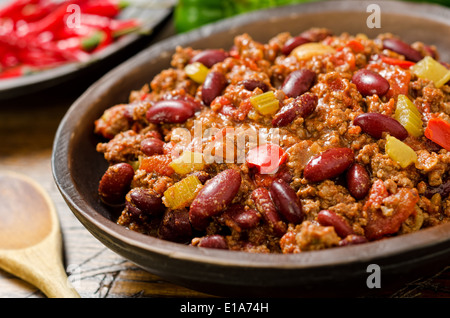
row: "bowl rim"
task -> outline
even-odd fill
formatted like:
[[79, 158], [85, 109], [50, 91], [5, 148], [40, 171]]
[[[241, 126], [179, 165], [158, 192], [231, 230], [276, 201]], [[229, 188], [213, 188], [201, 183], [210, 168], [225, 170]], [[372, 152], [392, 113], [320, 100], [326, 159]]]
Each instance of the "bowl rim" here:
[[450, 224], [440, 225], [413, 233], [358, 245], [314, 251], [307, 251], [296, 254], [267, 254], [211, 249], [204, 249], [163, 240], [132, 231], [106, 218], [90, 206], [86, 206], [70, 175], [69, 162], [69, 141], [79, 122], [71, 120], [75, 112], [82, 114], [88, 110], [91, 104], [85, 100], [92, 95], [98, 97], [120, 78], [120, 74], [134, 68], [150, 57], [157, 57], [167, 51], [173, 51], [177, 45], [183, 46], [200, 39], [227, 30], [244, 26], [262, 19], [275, 19], [291, 15], [315, 14], [325, 12], [348, 11], [360, 11], [373, 3], [382, 4], [392, 14], [401, 13], [441, 22], [450, 26], [450, 9], [435, 4], [410, 3], [391, 1], [327, 1], [319, 3], [315, 2], [292, 5], [303, 10], [293, 10], [288, 6], [248, 13], [210, 24], [189, 32], [173, 36], [155, 44], [111, 70], [85, 91], [72, 105], [63, 118], [56, 132], [51, 160], [53, 177], [59, 190], [74, 214], [84, 225], [89, 224], [88, 230], [96, 237], [92, 227], [129, 246], [146, 252], [158, 254], [174, 259], [181, 259], [199, 263], [251, 268], [267, 268], [298, 269], [366, 262], [389, 257], [405, 255], [419, 250], [424, 253], [433, 246], [447, 245], [450, 241]]

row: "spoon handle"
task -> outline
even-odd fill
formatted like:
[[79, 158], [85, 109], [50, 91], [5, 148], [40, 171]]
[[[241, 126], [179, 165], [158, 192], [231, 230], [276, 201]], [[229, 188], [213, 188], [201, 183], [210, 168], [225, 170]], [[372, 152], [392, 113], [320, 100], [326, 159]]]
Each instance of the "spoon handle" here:
[[51, 235], [37, 245], [19, 250], [10, 250], [12, 251], [3, 250], [0, 254], [0, 267], [40, 289], [48, 298], [79, 298], [80, 296], [69, 281], [63, 265], [61, 253], [61, 245], [59, 240], [54, 240], [55, 235]]

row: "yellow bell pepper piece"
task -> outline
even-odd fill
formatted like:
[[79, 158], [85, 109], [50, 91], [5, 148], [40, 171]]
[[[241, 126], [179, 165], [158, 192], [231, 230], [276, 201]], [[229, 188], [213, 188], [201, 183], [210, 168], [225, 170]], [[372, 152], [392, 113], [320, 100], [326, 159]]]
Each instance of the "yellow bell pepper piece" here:
[[417, 162], [417, 155], [413, 149], [401, 141], [394, 137], [388, 135], [386, 140], [385, 150], [389, 157], [396, 162], [403, 168], [407, 167], [411, 164]]
[[427, 56], [421, 60], [411, 67], [411, 71], [420, 78], [430, 80], [434, 82], [436, 88], [440, 88], [447, 82], [450, 80], [450, 71], [444, 66], [440, 63], [429, 56]]
[[277, 112], [279, 108], [279, 101], [276, 97], [273, 91], [269, 91], [264, 93], [250, 97], [250, 101], [252, 105], [260, 114], [264, 115], [273, 114]]
[[205, 164], [204, 159], [202, 153], [188, 151], [184, 151], [181, 156], [172, 161], [169, 165], [175, 172], [181, 175], [187, 174], [193, 171], [203, 170]]
[[423, 132], [423, 122], [421, 119], [421, 114], [411, 100], [407, 96], [403, 95], [399, 95], [398, 97], [395, 114], [395, 119], [403, 125], [408, 132], [412, 135], [416, 137], [422, 136]]
[[194, 81], [198, 83], [198, 84], [202, 84], [205, 80], [209, 72], [209, 70], [206, 66], [199, 62], [195, 62], [193, 63], [187, 64], [184, 69], [186, 74]]
[[190, 175], [170, 187], [164, 192], [163, 201], [166, 207], [174, 210], [183, 208], [189, 206], [195, 198], [198, 193], [202, 187], [202, 184], [196, 175]]

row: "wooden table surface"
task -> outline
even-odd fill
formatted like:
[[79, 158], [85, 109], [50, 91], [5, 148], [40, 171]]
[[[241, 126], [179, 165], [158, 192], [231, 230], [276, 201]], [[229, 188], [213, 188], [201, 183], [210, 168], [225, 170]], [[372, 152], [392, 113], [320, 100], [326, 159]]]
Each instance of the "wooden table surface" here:
[[[63, 233], [65, 266], [74, 286], [83, 298], [126, 298], [137, 297], [156, 298], [160, 297], [171, 298], [189, 298], [210, 297], [208, 295], [173, 284], [143, 270], [105, 247], [84, 228], [67, 207], [54, 182], [51, 171], [51, 156], [53, 139], [60, 121], [69, 107], [75, 100], [99, 74], [90, 78], [82, 79], [40, 92], [8, 100], [0, 100], [0, 134], [2, 138], [0, 144], [0, 170], [11, 170], [23, 173], [40, 183], [49, 194], [58, 212]], [[422, 278], [412, 281], [400, 288], [383, 287], [376, 297], [450, 298], [450, 260], [449, 265]], [[0, 298], [40, 298], [45, 296], [36, 288], [4, 271], [0, 270]], [[153, 43], [174, 33], [170, 19], [156, 36], [149, 38], [149, 43]], [[361, 297], [372, 297], [366, 295]]]

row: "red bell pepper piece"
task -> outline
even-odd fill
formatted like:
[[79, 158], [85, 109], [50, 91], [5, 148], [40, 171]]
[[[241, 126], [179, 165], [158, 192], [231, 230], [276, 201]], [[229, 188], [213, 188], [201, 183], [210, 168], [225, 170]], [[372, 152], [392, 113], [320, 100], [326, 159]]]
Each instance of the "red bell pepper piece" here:
[[416, 64], [413, 62], [399, 59], [385, 56], [380, 56], [380, 57], [383, 62], [390, 65], [396, 65], [404, 69], [408, 69], [412, 66]]
[[247, 155], [246, 161], [249, 167], [256, 168], [259, 173], [264, 174], [268, 174], [275, 173], [278, 169], [287, 159], [287, 155], [282, 148], [275, 144], [269, 143], [256, 147], [250, 150]]
[[427, 126], [424, 133], [426, 137], [447, 150], [450, 151], [450, 123], [440, 118], [431, 118], [428, 122]]

